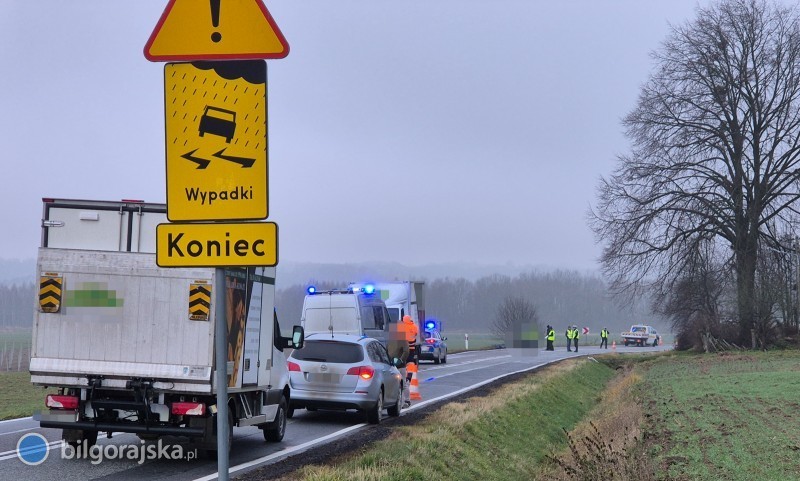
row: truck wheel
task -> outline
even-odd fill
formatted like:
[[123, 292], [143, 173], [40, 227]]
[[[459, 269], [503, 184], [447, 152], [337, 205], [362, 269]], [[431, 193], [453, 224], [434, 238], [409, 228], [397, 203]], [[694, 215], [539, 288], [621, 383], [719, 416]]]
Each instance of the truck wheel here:
[[[230, 405], [228, 408], [228, 455], [230, 456], [233, 438], [233, 425], [234, 419], [232, 410]], [[218, 459], [218, 448], [211, 448], [206, 451], [207, 458], [212, 459]], [[216, 416], [212, 416], [211, 418], [213, 421], [215, 431], [217, 425]], [[215, 446], [217, 442], [217, 435], [212, 435], [213, 439]]]
[[441, 350], [436, 357], [434, 359], [434, 363], [436, 364], [440, 364], [441, 362]]
[[80, 446], [85, 446], [89, 449], [97, 443], [98, 431], [75, 430], [71, 429], [64, 429], [62, 432], [62, 439], [68, 443], [71, 446], [76, 449]]
[[447, 363], [447, 351], [445, 351], [444, 357], [442, 359], [442, 363], [445, 364]]
[[383, 401], [384, 393], [382, 388], [379, 395], [379, 396], [373, 408], [368, 409], [366, 413], [367, 422], [370, 424], [380, 424], [383, 407]]
[[280, 442], [284, 438], [287, 421], [287, 405], [286, 398], [282, 397], [278, 407], [278, 411], [275, 420], [271, 423], [267, 424], [267, 427], [262, 431], [266, 442]]
[[293, 418], [294, 413], [295, 409], [290, 403], [286, 413], [287, 415], [287, 419], [289, 419]]

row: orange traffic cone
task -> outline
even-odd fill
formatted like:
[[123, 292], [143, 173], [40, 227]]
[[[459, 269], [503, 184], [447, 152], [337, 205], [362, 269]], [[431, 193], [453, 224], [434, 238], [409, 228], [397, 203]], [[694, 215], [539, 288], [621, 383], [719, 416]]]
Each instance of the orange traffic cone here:
[[616, 342], [614, 341], [612, 341], [612, 351], [616, 351]]
[[410, 400], [423, 400], [419, 391], [419, 384], [417, 375], [418, 371], [417, 365], [413, 363], [409, 363], [407, 366], [407, 371], [412, 373], [412, 378], [410, 384], [410, 390], [409, 392]]

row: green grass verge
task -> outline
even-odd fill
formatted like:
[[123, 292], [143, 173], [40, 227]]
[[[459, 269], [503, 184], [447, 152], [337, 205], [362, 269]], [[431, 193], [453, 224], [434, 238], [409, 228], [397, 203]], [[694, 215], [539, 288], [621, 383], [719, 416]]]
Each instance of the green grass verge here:
[[40, 410], [44, 408], [44, 398], [48, 391], [39, 386], [32, 385], [30, 381], [31, 375], [27, 372], [0, 372], [0, 420], [31, 416], [34, 410]]
[[13, 328], [13, 329], [0, 330], [0, 350], [4, 349], [23, 348], [30, 348], [32, 337], [32, 331], [28, 329]]
[[330, 465], [305, 467], [291, 478], [320, 481], [335, 480], [388, 480], [403, 481], [433, 479], [532, 480], [540, 473], [539, 465], [549, 453], [567, 446], [562, 428], [571, 429], [599, 400], [599, 394], [609, 379], [614, 376], [614, 370], [604, 364], [583, 360], [568, 361], [545, 372], [533, 374], [513, 383], [501, 387], [485, 397], [471, 398], [461, 403], [448, 403], [417, 425], [400, 427], [390, 438], [371, 445], [364, 452]]
[[717, 355], [679, 355], [664, 357], [641, 366], [647, 368], [641, 392], [645, 410], [652, 416], [648, 427], [651, 450], [660, 462], [659, 478], [682, 480], [775, 480], [800, 479], [800, 424], [796, 421], [800, 408], [800, 351], [776, 351], [772, 352], [725, 353]]
[[[482, 350], [492, 348], [499, 344], [505, 342], [489, 333], [473, 332], [466, 331], [469, 336], [469, 350]], [[447, 342], [448, 352], [454, 353], [466, 350], [466, 344], [464, 336], [465, 331], [450, 331], [448, 332], [442, 332], [443, 337], [447, 337]]]

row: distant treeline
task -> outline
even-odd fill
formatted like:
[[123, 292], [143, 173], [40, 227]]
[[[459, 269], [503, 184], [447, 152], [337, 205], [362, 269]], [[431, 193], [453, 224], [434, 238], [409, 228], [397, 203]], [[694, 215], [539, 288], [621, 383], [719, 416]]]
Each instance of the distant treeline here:
[[[648, 300], [643, 299], [623, 305], [609, 297], [607, 287], [602, 278], [573, 271], [555, 271], [551, 272], [532, 272], [513, 277], [497, 275], [483, 277], [473, 281], [461, 278], [454, 279], [448, 278], [427, 281], [425, 287], [426, 316], [441, 319], [445, 330], [474, 330], [478, 332], [489, 332], [499, 306], [507, 296], [521, 296], [536, 306], [541, 325], [551, 324], [560, 332], [569, 324], [589, 327], [595, 333], [605, 326], [614, 332], [622, 331], [637, 322], [650, 323], [664, 330], [669, 326], [650, 313]], [[30, 327], [32, 323], [36, 291], [33, 283], [14, 285], [0, 285], [0, 327]], [[283, 330], [288, 332], [292, 325], [299, 323], [306, 285], [297, 285], [276, 291], [276, 305]], [[348, 283], [344, 282], [314, 282], [319, 290], [346, 287]]]
[[0, 284], [0, 327], [32, 327], [33, 315], [35, 304], [35, 287], [33, 283], [27, 283], [23, 284], [5, 285]]
[[[563, 331], [569, 323], [588, 328], [596, 334], [603, 327], [607, 327], [613, 332], [625, 331], [633, 323], [648, 323], [665, 330], [668, 326], [650, 312], [648, 299], [641, 299], [623, 304], [610, 298], [605, 282], [597, 276], [582, 274], [576, 271], [554, 271], [550, 272], [531, 272], [512, 277], [496, 275], [483, 277], [473, 281], [461, 278], [456, 279], [446, 278], [426, 282], [425, 291], [426, 317], [439, 319], [443, 324], [445, 330], [474, 330], [478, 332], [490, 332], [499, 305], [509, 296], [520, 296], [533, 303], [537, 310], [541, 325], [551, 324], [559, 331]], [[299, 322], [306, 286], [299, 285], [277, 291], [276, 303], [283, 330]], [[347, 283], [320, 282], [314, 284], [319, 290], [346, 287]]]

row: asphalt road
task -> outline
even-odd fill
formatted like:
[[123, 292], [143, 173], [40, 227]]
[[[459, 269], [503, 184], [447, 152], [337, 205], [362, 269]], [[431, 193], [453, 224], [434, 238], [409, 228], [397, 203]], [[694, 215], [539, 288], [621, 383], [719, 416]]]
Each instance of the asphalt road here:
[[[158, 450], [157, 442], [142, 443], [134, 434], [115, 434], [109, 439], [101, 434], [98, 443], [108, 455], [123, 450], [123, 459], [69, 459], [71, 452], [62, 448], [60, 430], [40, 429], [37, 422], [28, 417], [19, 420], [0, 421], [0, 471], [3, 479], [19, 481], [30, 480], [45, 481], [90, 480], [149, 480], [153, 479], [183, 481], [216, 480], [216, 462], [204, 459], [167, 459], [139, 460], [142, 456]], [[506, 349], [449, 354], [447, 364], [436, 365], [424, 362], [420, 367], [419, 380], [422, 401], [415, 401], [410, 410], [428, 409], [433, 402], [455, 396], [509, 374], [532, 369], [564, 358], [601, 354], [599, 348], [583, 346], [577, 354], [558, 347], [555, 352]], [[355, 434], [371, 427], [363, 423], [361, 414], [354, 412], [334, 412], [298, 410], [289, 422], [283, 443], [266, 443], [260, 430], [254, 427], [235, 428], [233, 445], [230, 459], [231, 477], [238, 476], [250, 470], [303, 452], [328, 441]], [[44, 462], [36, 466], [27, 466], [17, 457], [16, 446], [21, 437], [30, 433], [39, 433], [45, 437], [51, 447]], [[185, 442], [179, 438], [167, 438], [161, 441], [161, 454], [180, 455], [180, 450], [187, 451]], [[616, 347], [618, 353], [650, 353], [673, 348], [671, 346], [661, 346], [654, 348]]]

